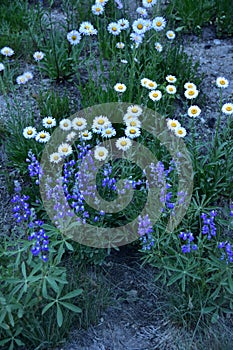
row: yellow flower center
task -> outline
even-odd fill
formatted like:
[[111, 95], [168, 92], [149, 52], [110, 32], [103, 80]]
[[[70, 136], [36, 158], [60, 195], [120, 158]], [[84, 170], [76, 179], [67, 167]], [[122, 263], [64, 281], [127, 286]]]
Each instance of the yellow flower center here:
[[43, 133], [41, 133], [40, 135], [40, 139], [41, 137], [42, 139], [46, 137], [47, 136]]
[[63, 125], [64, 127], [68, 127], [68, 123], [64, 123]]
[[99, 151], [98, 155], [101, 157], [104, 156], [104, 152], [103, 151]]
[[137, 27], [139, 30], [143, 28], [143, 25], [142, 24], [138, 24]]
[[225, 85], [225, 80], [221, 80], [218, 82], [222, 85]]
[[28, 135], [32, 135], [32, 130], [28, 130], [27, 133]]
[[170, 82], [171, 81], [174, 81], [174, 78], [173, 77], [169, 77]]
[[136, 132], [136, 130], [135, 129], [131, 129], [130, 132], [130, 134], [135, 134]]
[[67, 147], [63, 147], [62, 150], [62, 152], [66, 153], [68, 150], [68, 148]]
[[161, 23], [163, 22], [159, 21], [155, 24], [159, 27], [163, 24]]
[[103, 125], [104, 124], [104, 120], [103, 119], [99, 119], [98, 122], [98, 124]]
[[106, 134], [109, 134], [107, 135], [111, 134], [111, 130], [106, 130]]
[[153, 93], [153, 97], [156, 97], [154, 98], [158, 97], [158, 93]]
[[90, 26], [89, 25], [85, 25], [85, 29], [88, 29], [86, 30], [90, 29]]
[[72, 35], [72, 40], [76, 40], [77, 38], [77, 36], [76, 35]]
[[189, 84], [188, 87], [189, 88], [191, 89], [193, 87], [192, 84]]
[[52, 120], [47, 120], [47, 124], [52, 124]]
[[232, 111], [232, 107], [231, 106], [227, 106], [226, 109], [228, 111]]
[[79, 126], [82, 126], [83, 125], [82, 121], [78, 121], [76, 124]]
[[178, 130], [178, 134], [181, 135], [183, 134], [183, 132], [180, 128], [180, 130]]
[[133, 107], [132, 110], [133, 113], [137, 113], [138, 112], [138, 108], [137, 107]]
[[148, 85], [151, 87], [155, 86], [154, 85], [153, 81], [152, 83], [151, 81]]
[[96, 12], [100, 12], [101, 10], [98, 6], [96, 9]]
[[88, 135], [87, 131], [86, 133], [83, 133], [84, 138], [85, 137], [89, 136]]
[[151, 0], [147, 0], [148, 3], [151, 3], [153, 1]]
[[123, 85], [118, 85], [118, 89], [121, 90], [123, 90]]
[[54, 157], [54, 160], [58, 160], [59, 159], [58, 155], [54, 155], [53, 159]]
[[123, 146], [127, 145], [127, 142], [124, 140], [119, 143]]
[[134, 121], [131, 121], [130, 124], [132, 126], [136, 126], [138, 124]]
[[194, 94], [194, 90], [190, 90], [189, 92], [188, 90], [188, 95], [193, 96]]
[[177, 123], [175, 122], [171, 122], [171, 126], [174, 127], [178, 126], [177, 125]]
[[117, 28], [116, 27], [112, 27], [112, 31], [117, 31]]
[[173, 87], [169, 87], [169, 91], [172, 92], [174, 90]]
[[196, 114], [197, 113], [197, 109], [195, 108], [194, 107], [191, 111], [192, 114]]
[[169, 37], [173, 37], [173, 33], [169, 33]]

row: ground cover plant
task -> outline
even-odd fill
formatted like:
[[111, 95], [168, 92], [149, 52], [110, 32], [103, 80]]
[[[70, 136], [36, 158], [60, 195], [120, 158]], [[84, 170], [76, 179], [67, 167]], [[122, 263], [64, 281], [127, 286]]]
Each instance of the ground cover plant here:
[[[214, 129], [209, 136], [205, 135], [204, 97], [200, 89], [202, 78], [198, 73], [198, 63], [194, 63], [179, 44], [180, 26], [189, 26], [191, 21], [184, 22], [179, 1], [175, 2], [166, 12], [159, 0], [144, 0], [132, 5], [126, 1], [100, 0], [86, 5], [81, 1], [50, 1], [37, 3], [17, 0], [9, 6], [3, 0], [0, 18], [2, 23], [0, 77], [2, 105], [1, 134], [7, 157], [7, 170], [14, 169], [13, 175], [8, 178], [13, 221], [10, 233], [3, 231], [0, 237], [1, 280], [0, 303], [0, 345], [5, 349], [49, 349], [61, 344], [74, 324], [84, 328], [97, 321], [101, 310], [110, 303], [110, 292], [102, 282], [101, 267], [115, 250], [121, 251], [121, 246], [126, 244], [139, 253], [141, 265], [154, 267], [154, 283], [173, 291], [169, 295], [169, 319], [177, 327], [186, 327], [193, 330], [193, 337], [223, 317], [231, 317], [233, 308], [233, 279], [232, 275], [233, 249], [232, 233], [233, 221], [232, 155], [233, 101], [225, 90], [232, 82], [226, 77], [216, 75], [212, 85], [217, 87], [216, 102], [218, 113]], [[228, 5], [227, 0], [222, 5], [210, 2], [201, 2], [199, 7], [187, 2], [186, 9], [195, 20], [191, 26], [200, 26], [208, 22], [218, 9], [216, 23], [220, 24]], [[172, 27], [174, 10], [182, 21], [178, 28]], [[99, 275], [95, 282], [90, 277], [90, 269], [95, 269]], [[193, 15], [194, 8], [201, 16]]]

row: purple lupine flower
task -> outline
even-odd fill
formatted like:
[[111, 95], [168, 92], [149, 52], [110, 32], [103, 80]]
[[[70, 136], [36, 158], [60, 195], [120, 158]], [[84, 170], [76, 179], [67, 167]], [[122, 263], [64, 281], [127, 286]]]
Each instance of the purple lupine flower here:
[[114, 0], [116, 4], [118, 9], [122, 9], [123, 8], [123, 4], [121, 0]]
[[28, 157], [26, 160], [27, 163], [31, 163], [28, 166], [29, 176], [32, 178], [37, 177], [36, 181], [34, 182], [38, 185], [40, 181], [40, 179], [43, 174], [43, 172], [39, 162], [36, 157], [31, 150], [28, 153]]
[[155, 241], [152, 235], [151, 234], [153, 231], [153, 227], [150, 219], [148, 214], [147, 214], [143, 217], [139, 216], [138, 219], [138, 224], [139, 222], [138, 229], [138, 233], [142, 242], [142, 250], [150, 250], [154, 245]]
[[180, 232], [179, 237], [180, 238], [184, 241], [188, 241], [187, 242], [186, 244], [181, 246], [182, 253], [186, 254], [191, 252], [191, 250], [195, 250], [194, 251], [198, 249], [198, 247], [197, 245], [192, 243], [194, 241], [194, 237], [192, 233], [190, 232]]
[[222, 252], [221, 260], [225, 260], [228, 265], [229, 261], [231, 264], [233, 261], [233, 249], [232, 244], [227, 241], [225, 242], [221, 242], [218, 244], [218, 248], [225, 251]]
[[14, 183], [15, 187], [15, 191], [16, 193], [11, 200], [12, 203], [14, 203], [13, 210], [12, 208], [14, 218], [15, 218], [17, 223], [24, 222], [22, 221], [26, 222], [30, 219], [31, 213], [31, 211], [30, 206], [28, 202], [30, 198], [31, 197], [21, 194], [21, 187], [18, 181], [15, 181]]
[[214, 210], [212, 210], [209, 215], [209, 217], [207, 217], [207, 214], [203, 213], [202, 212], [201, 217], [203, 220], [203, 224], [204, 224], [202, 228], [202, 233], [203, 235], [207, 235], [208, 240], [209, 240], [213, 237], [211, 236], [216, 236], [216, 228], [214, 220], [217, 214], [218, 213]]
[[108, 187], [108, 189], [113, 191], [117, 191], [116, 183], [116, 179], [111, 177], [112, 171], [112, 167], [109, 163], [107, 164], [106, 164], [103, 171], [103, 175], [104, 177], [102, 181], [102, 186], [104, 187]]

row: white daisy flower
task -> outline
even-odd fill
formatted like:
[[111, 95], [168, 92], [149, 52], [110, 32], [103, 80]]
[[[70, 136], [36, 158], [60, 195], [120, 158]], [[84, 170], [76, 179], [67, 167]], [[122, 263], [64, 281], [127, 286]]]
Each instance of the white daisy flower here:
[[14, 53], [14, 51], [9, 47], [3, 47], [0, 52], [1, 52], [1, 54], [7, 57], [9, 57], [13, 55]]
[[142, 16], [143, 17], [147, 17], [148, 15], [147, 10], [146, 9], [142, 7], [138, 7], [136, 10], [136, 12]]
[[65, 143], [61, 143], [63, 144], [59, 145], [58, 150], [58, 152], [62, 158], [62, 156], [67, 156], [71, 154], [72, 154], [73, 151], [71, 146], [69, 145], [71, 144]]
[[62, 130], [67, 131], [71, 130], [72, 126], [72, 122], [68, 119], [64, 119], [59, 122], [59, 126]]
[[101, 4], [99, 5], [105, 6], [106, 4], [109, 0], [97, 0], [95, 1], [96, 5]]
[[197, 97], [199, 93], [199, 91], [195, 89], [187, 89], [184, 94], [187, 99], [193, 99]]
[[157, 0], [142, 0], [142, 5], [147, 8], [151, 8], [153, 6], [157, 3]]
[[142, 113], [142, 108], [140, 106], [136, 105], [132, 105], [127, 108], [127, 113], [131, 113], [133, 116], [137, 117], [141, 115]]
[[142, 19], [135, 20], [132, 25], [132, 27], [135, 33], [140, 34], [140, 35], [145, 33], [147, 30], [147, 28], [145, 24], [145, 20], [141, 18]]
[[192, 105], [194, 106], [190, 106], [188, 110], [188, 116], [192, 117], [196, 117], [200, 115], [201, 111], [201, 109], [196, 105]]
[[44, 53], [40, 51], [36, 51], [33, 55], [33, 58], [36, 59], [34, 60], [38, 62], [42, 60], [45, 56], [45, 54]]
[[93, 127], [96, 128], [96, 127], [99, 128], [99, 129], [101, 133], [102, 129], [106, 128], [111, 126], [111, 123], [107, 117], [105, 116], [99, 115], [101, 116], [96, 116], [93, 121]]
[[130, 126], [126, 128], [125, 131], [125, 135], [130, 138], [132, 139], [137, 137], [140, 136], [141, 132], [139, 128]]
[[101, 133], [102, 137], [110, 138], [116, 135], [116, 130], [112, 127], [107, 127], [109, 128], [104, 128]]
[[233, 114], [233, 104], [231, 103], [225, 103], [222, 107], [222, 112], [227, 115], [229, 115]]
[[114, 35], [116, 36], [120, 34], [121, 30], [121, 26], [116, 22], [114, 22], [110, 23], [107, 27], [107, 29], [109, 33]]
[[121, 30], [125, 30], [129, 28], [129, 22], [128, 20], [123, 18], [124, 19], [119, 19], [117, 23], [120, 27]]
[[226, 78], [222, 77], [218, 77], [216, 80], [216, 83], [217, 87], [223, 88], [227, 88], [229, 86], [229, 82]]
[[149, 98], [153, 101], [158, 101], [162, 98], [162, 94], [161, 91], [157, 90], [152, 90], [149, 94]]
[[163, 48], [163, 46], [158, 42], [157, 41], [154, 45], [156, 50], [159, 52], [162, 52]]
[[149, 84], [150, 79], [146, 78], [142, 78], [140, 82], [143, 87], [147, 87], [148, 82]]
[[38, 132], [35, 137], [35, 140], [41, 143], [45, 143], [49, 141], [50, 137], [50, 134], [46, 131], [43, 130], [43, 131]]
[[170, 30], [166, 32], [166, 35], [169, 40], [174, 40], [176, 36], [175, 32], [171, 30]]
[[126, 64], [128, 63], [128, 61], [124, 59], [121, 59], [121, 63]]
[[17, 84], [22, 85], [20, 84], [25, 84], [29, 81], [28, 80], [24, 75], [21, 75], [17, 77], [16, 80]]
[[87, 130], [84, 131], [79, 134], [81, 135], [79, 135], [82, 140], [90, 140], [92, 137], [92, 133]]
[[77, 135], [76, 132], [72, 131], [66, 136], [66, 142], [71, 142], [76, 136]]
[[0, 71], [2, 71], [6, 68], [5, 67], [3, 63], [0, 63]]
[[131, 33], [130, 36], [130, 41], [131, 39], [134, 43], [139, 45], [140, 44], [143, 42], [143, 37], [144, 37], [141, 33], [141, 35], [137, 33]]
[[134, 118], [135, 118], [134, 114], [133, 116], [132, 113], [127, 113], [123, 116], [123, 120], [126, 124], [126, 122], [133, 119]]
[[178, 80], [177, 79], [175, 76], [171, 75], [167, 75], [165, 79], [170, 83], [174, 83]]
[[98, 16], [104, 13], [104, 6], [102, 6], [99, 2], [98, 4], [94, 4], [91, 8], [93, 14]]
[[122, 49], [126, 46], [125, 45], [123, 42], [119, 42], [116, 44], [116, 48], [121, 49]]
[[197, 87], [194, 83], [188, 82], [184, 84], [184, 88], [187, 89], [197, 89]]
[[118, 139], [115, 144], [118, 149], [124, 151], [128, 150], [132, 145], [132, 141], [128, 138], [124, 137], [122, 137]]
[[166, 86], [166, 92], [169, 94], [175, 94], [177, 90], [175, 86], [174, 85], [170, 85], [170, 84]]
[[114, 90], [117, 92], [121, 92], [121, 93], [125, 92], [127, 88], [125, 84], [119, 83], [118, 83], [114, 86]]
[[185, 128], [181, 127], [177, 127], [176, 129], [175, 127], [174, 133], [175, 131], [175, 135], [181, 138], [185, 137], [187, 133]]
[[150, 90], [152, 90], [156, 89], [158, 85], [157, 84], [155, 81], [150, 80], [146, 83], [145, 87]]
[[127, 127], [135, 127], [140, 128], [141, 126], [141, 122], [137, 119], [139, 118], [133, 117], [135, 118], [132, 118], [128, 120], [125, 122]]
[[28, 71], [23, 74], [26, 78], [28, 81], [32, 79], [33, 79], [33, 74], [30, 72]]
[[80, 33], [76, 30], [73, 30], [67, 34], [67, 39], [71, 45], [76, 45], [81, 41], [81, 37]]
[[152, 22], [148, 19], [144, 20], [145, 21], [145, 25], [147, 32], [150, 28], [151, 30], [152, 24]]
[[164, 29], [166, 25], [166, 19], [163, 17], [156, 17], [152, 22], [152, 26], [155, 31], [160, 31]]
[[49, 156], [49, 158], [51, 163], [59, 163], [62, 159], [61, 155], [59, 154], [61, 153], [55, 152], [53, 153]]
[[181, 126], [181, 124], [179, 123], [180, 122], [174, 119], [168, 119], [167, 122], [167, 126], [169, 130], [173, 131], [177, 128]]
[[36, 128], [31, 126], [26, 127], [23, 131], [23, 136], [27, 139], [31, 139], [35, 137], [37, 133]]
[[79, 32], [84, 35], [97, 35], [97, 31], [94, 27], [90, 22], [84, 21], [86, 22], [82, 22], [79, 29]]
[[98, 161], [103, 161], [107, 158], [108, 154], [108, 150], [104, 147], [97, 146], [95, 149], [94, 154], [95, 159], [100, 160]]
[[42, 119], [42, 125], [46, 128], [51, 128], [56, 126], [56, 119], [52, 117], [49, 116]]
[[74, 130], [78, 130], [80, 131], [85, 129], [87, 125], [87, 122], [85, 118], [79, 117], [77, 117], [73, 119], [72, 122], [72, 126]]

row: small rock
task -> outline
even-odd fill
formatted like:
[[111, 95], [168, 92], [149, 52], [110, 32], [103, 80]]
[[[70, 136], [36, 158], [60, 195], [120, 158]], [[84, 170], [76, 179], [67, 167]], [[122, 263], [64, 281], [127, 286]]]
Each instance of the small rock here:
[[221, 41], [218, 39], [214, 39], [213, 41], [215, 45], [221, 45]]

